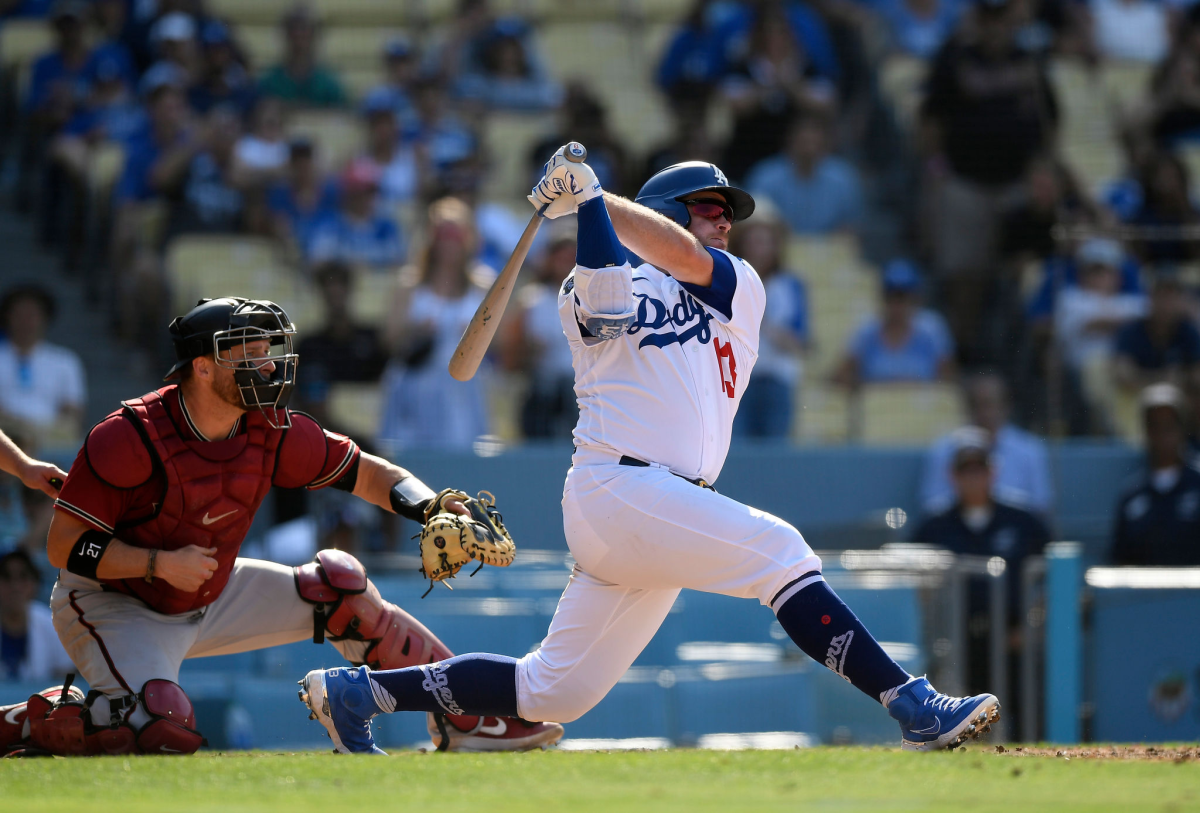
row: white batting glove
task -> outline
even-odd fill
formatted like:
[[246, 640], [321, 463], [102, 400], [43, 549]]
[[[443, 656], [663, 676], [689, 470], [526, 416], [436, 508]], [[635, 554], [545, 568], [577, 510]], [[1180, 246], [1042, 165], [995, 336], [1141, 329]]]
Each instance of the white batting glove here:
[[544, 205], [543, 215], [549, 219], [575, 213], [581, 204], [604, 193], [593, 170], [585, 163], [575, 163], [567, 160], [564, 154], [566, 146], [557, 151], [545, 165], [543, 176], [527, 198], [540, 211]]

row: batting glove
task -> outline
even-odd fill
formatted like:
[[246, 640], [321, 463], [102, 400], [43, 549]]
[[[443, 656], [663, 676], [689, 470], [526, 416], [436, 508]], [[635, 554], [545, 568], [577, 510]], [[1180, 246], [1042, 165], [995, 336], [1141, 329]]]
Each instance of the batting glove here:
[[542, 213], [548, 220], [577, 212], [579, 205], [604, 193], [593, 170], [585, 163], [573, 163], [564, 157], [565, 146], [558, 150], [546, 164], [543, 176], [527, 198], [539, 210], [546, 207]]

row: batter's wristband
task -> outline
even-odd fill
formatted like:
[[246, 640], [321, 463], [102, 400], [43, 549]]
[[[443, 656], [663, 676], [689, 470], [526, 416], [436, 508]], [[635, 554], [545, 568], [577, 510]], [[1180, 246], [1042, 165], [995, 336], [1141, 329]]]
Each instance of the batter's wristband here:
[[82, 533], [69, 554], [66, 568], [70, 573], [91, 579], [97, 579], [97, 570], [100, 562], [113, 537], [100, 531], [90, 530]]
[[409, 476], [394, 484], [389, 495], [392, 508], [395, 513], [405, 518], [424, 524], [426, 509], [430, 506], [437, 494], [415, 476]]

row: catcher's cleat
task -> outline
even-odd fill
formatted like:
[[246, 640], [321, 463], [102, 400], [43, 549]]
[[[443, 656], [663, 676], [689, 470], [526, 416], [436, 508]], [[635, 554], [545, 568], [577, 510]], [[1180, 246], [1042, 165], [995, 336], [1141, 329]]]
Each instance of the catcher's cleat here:
[[301, 689], [298, 693], [301, 701], [307, 705], [311, 712], [310, 719], [315, 719], [324, 725], [338, 753], [363, 753], [387, 755], [374, 744], [369, 721], [380, 712], [374, 702], [368, 676], [369, 670], [365, 667], [312, 670], [299, 683]]
[[966, 698], [959, 698], [937, 693], [927, 679], [923, 677], [912, 681], [899, 689], [887, 708], [889, 714], [901, 724], [902, 750], [927, 751], [954, 748], [990, 730], [991, 725], [999, 720], [1000, 703], [994, 695], [984, 694]]
[[[522, 751], [545, 747], [557, 743], [564, 735], [563, 725], [551, 722], [528, 722], [518, 718], [429, 715], [428, 727], [431, 738], [438, 750], [463, 751]], [[448, 737], [448, 743], [444, 744], [444, 737]], [[470, 723], [470, 728], [463, 726]]]

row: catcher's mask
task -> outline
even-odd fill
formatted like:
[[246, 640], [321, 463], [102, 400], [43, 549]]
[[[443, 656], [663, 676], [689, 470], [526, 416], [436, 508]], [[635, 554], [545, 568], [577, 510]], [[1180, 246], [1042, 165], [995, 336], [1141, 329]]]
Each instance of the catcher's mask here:
[[[169, 328], [178, 361], [163, 379], [168, 381], [176, 378], [181, 370], [197, 357], [211, 355], [216, 365], [234, 370], [234, 379], [246, 409], [262, 411], [269, 425], [278, 429], [290, 427], [290, 416], [286, 407], [294, 388], [299, 356], [293, 352], [295, 329], [284, 309], [269, 301], [228, 297], [216, 299], [203, 299], [188, 313], [173, 320]], [[266, 341], [267, 352], [250, 346]]]

